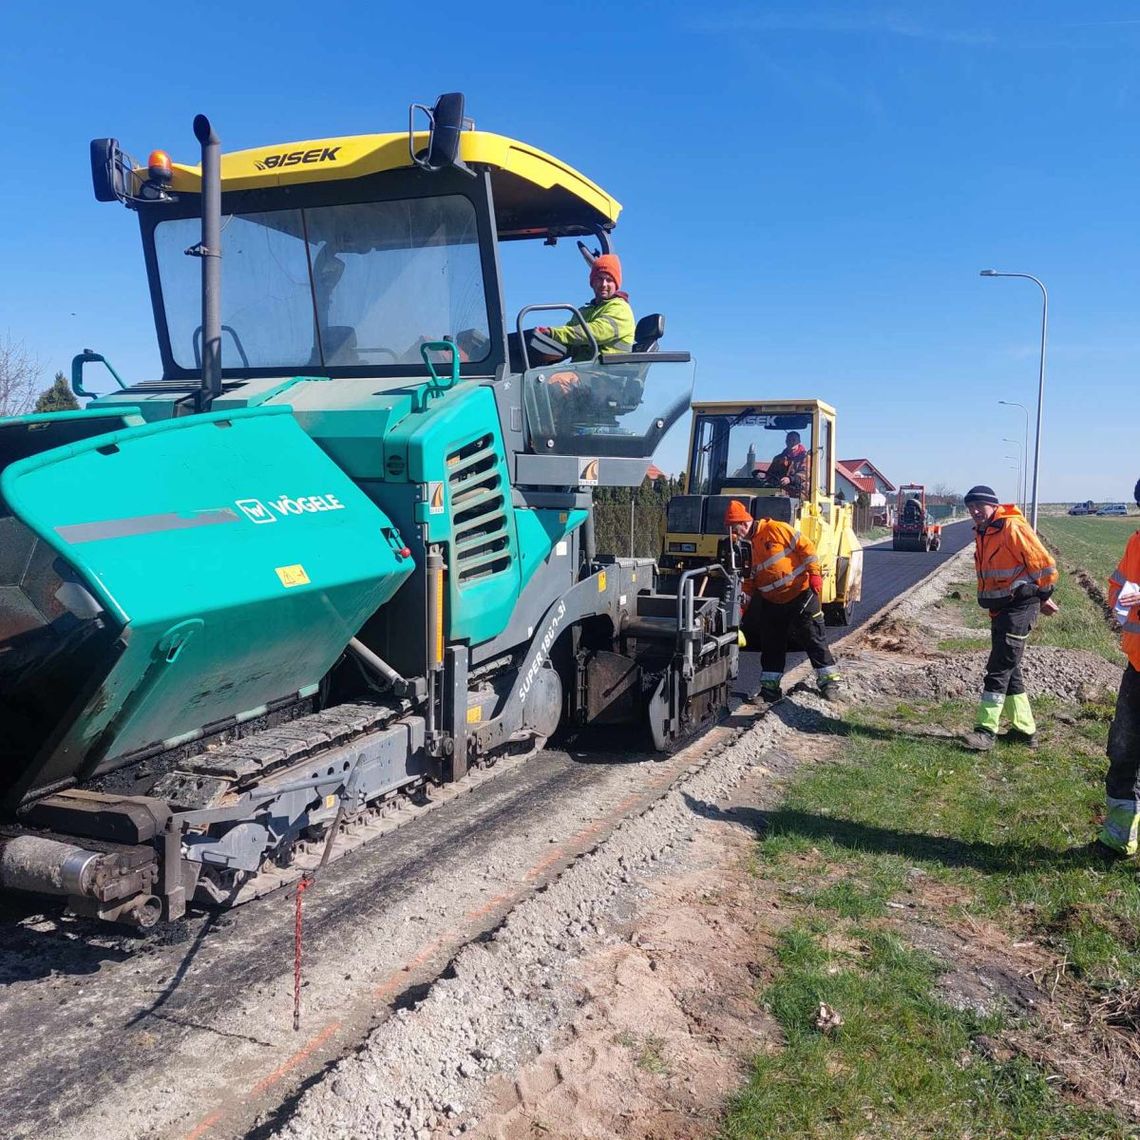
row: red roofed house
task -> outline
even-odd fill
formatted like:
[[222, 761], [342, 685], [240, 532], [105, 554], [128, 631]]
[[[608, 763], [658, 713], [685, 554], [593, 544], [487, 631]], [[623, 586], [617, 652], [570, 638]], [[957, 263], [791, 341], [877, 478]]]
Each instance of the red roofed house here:
[[887, 497], [895, 493], [896, 488], [868, 458], [860, 458], [836, 461], [836, 481], [837, 491], [841, 490], [848, 501], [855, 502], [860, 493], [868, 494], [873, 513], [878, 514], [886, 513], [888, 526], [893, 503]]

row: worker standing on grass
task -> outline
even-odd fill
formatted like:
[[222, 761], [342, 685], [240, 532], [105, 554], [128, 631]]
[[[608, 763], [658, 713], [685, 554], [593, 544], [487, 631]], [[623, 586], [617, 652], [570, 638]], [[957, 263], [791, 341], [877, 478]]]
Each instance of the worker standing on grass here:
[[1036, 745], [1036, 724], [1020, 670], [1026, 641], [1039, 615], [1050, 616], [1060, 609], [1051, 597], [1058, 578], [1056, 566], [1021, 512], [1013, 504], [1001, 504], [991, 487], [978, 484], [965, 494], [965, 505], [975, 524], [975, 560], [979, 604], [989, 611], [991, 622], [991, 646], [975, 728], [965, 738], [966, 747], [983, 752], [994, 746], [1003, 709], [1011, 725], [1003, 740]]
[[[1139, 530], [1132, 535], [1116, 570], [1109, 580], [1109, 600], [1115, 620], [1122, 630], [1122, 647], [1128, 659], [1121, 683], [1107, 745], [1109, 764], [1106, 780], [1106, 812], [1104, 824], [1094, 845], [1100, 853], [1116, 859], [1135, 855], [1140, 849], [1140, 721], [1140, 534]], [[1140, 505], [1140, 484], [1139, 480], [1134, 489], [1134, 497]]]
[[839, 699], [839, 671], [824, 637], [824, 620], [819, 596], [823, 586], [814, 546], [784, 522], [766, 518], [754, 520], [742, 503], [731, 499], [725, 514], [725, 524], [735, 539], [751, 542], [751, 573], [742, 586], [748, 602], [741, 626], [746, 644], [760, 646], [762, 674], [759, 695], [769, 703], [782, 696], [781, 683], [785, 668], [789, 636], [796, 635], [814, 666], [821, 695], [828, 700]]

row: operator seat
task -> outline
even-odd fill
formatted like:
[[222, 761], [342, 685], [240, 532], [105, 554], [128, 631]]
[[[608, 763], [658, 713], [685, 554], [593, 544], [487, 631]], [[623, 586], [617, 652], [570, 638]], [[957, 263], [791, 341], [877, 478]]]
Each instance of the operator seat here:
[[632, 352], [637, 353], [658, 352], [658, 342], [663, 337], [665, 329], [665, 317], [661, 314], [655, 313], [642, 317], [636, 324], [633, 340]]
[[[610, 367], [615, 380], [606, 394], [606, 402], [611, 412], [620, 415], [633, 411], [641, 404], [649, 364], [624, 364]], [[659, 341], [664, 334], [666, 320], [662, 314], [654, 313], [641, 318], [636, 324], [631, 353], [656, 353], [659, 349]]]
[[[321, 331], [321, 346], [326, 366], [348, 366], [360, 364], [360, 360], [357, 345], [356, 327], [344, 325], [327, 325]], [[313, 358], [309, 363], [309, 367], [317, 367], [321, 363], [314, 348]]]

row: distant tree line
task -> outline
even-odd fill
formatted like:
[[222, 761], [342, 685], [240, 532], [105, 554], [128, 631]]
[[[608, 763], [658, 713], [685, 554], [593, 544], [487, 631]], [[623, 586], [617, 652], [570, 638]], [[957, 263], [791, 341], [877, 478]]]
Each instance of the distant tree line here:
[[954, 490], [945, 484], [940, 483], [935, 485], [927, 492], [927, 504], [943, 504], [957, 507], [964, 504], [963, 494]]

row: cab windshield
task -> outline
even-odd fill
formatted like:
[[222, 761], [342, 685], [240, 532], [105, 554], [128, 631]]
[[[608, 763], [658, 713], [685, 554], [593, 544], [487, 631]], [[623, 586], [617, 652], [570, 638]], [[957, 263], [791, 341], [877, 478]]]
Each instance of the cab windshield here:
[[[447, 338], [457, 342], [461, 360], [476, 363], [487, 358], [491, 345], [475, 209], [467, 197], [447, 196], [326, 206], [222, 216], [222, 349], [224, 369], [322, 370], [340, 367], [423, 365], [420, 344]], [[154, 244], [173, 362], [181, 369], [201, 368], [201, 282], [199, 261], [184, 252], [199, 241], [201, 222], [195, 217], [158, 222], [154, 231]]]
[[[802, 498], [809, 495], [817, 444], [812, 431], [812, 416], [806, 413], [770, 414], [745, 410], [738, 413], [700, 414], [697, 419], [690, 468], [691, 473], [690, 494], [719, 494], [726, 487], [771, 487]], [[796, 432], [800, 441], [787, 442], [789, 432]], [[826, 469], [821, 467], [818, 477], [826, 480]]]

